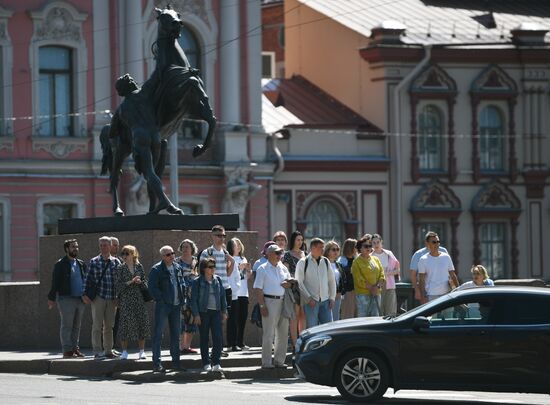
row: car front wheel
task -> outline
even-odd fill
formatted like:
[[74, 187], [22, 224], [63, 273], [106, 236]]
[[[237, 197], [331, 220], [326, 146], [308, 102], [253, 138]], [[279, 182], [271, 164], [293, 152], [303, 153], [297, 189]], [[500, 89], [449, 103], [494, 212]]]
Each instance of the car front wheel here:
[[389, 380], [389, 370], [384, 360], [379, 356], [374, 353], [366, 352], [363, 353], [356, 352], [346, 355], [338, 364], [335, 376], [335, 385], [342, 396], [348, 400], [356, 402], [367, 402], [374, 401], [382, 397], [388, 388]]

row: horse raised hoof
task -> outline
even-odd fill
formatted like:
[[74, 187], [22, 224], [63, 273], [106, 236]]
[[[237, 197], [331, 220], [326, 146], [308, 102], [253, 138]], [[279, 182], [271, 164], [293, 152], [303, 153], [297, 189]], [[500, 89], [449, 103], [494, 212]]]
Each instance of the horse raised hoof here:
[[183, 211], [182, 210], [178, 208], [173, 205], [170, 205], [170, 206], [166, 208], [166, 210], [169, 214], [182, 215], [183, 215]]
[[203, 154], [207, 149], [208, 148], [201, 144], [199, 144], [195, 146], [192, 153], [192, 156], [195, 158]]

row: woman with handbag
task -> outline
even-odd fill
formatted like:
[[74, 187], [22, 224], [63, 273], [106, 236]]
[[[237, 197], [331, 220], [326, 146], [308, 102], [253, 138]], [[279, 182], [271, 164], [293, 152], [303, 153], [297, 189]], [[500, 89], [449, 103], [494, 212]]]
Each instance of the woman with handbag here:
[[145, 339], [150, 337], [150, 326], [147, 311], [145, 305], [146, 296], [143, 292], [148, 292], [147, 287], [147, 281], [143, 267], [139, 261], [139, 254], [136, 248], [131, 245], [127, 245], [122, 248], [121, 255], [123, 263], [116, 268], [114, 275], [115, 292], [118, 299], [119, 321], [118, 338], [121, 342], [123, 352], [120, 358], [124, 360], [128, 359], [128, 354], [127, 349], [129, 340], [138, 342], [139, 351], [138, 359], [147, 359], [144, 350]]

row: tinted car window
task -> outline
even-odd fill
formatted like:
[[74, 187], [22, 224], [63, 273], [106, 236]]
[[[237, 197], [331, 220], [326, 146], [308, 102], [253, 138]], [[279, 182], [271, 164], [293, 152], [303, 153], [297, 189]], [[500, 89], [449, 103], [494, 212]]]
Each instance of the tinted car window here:
[[469, 300], [459, 303], [455, 303], [452, 305], [442, 308], [440, 308], [432, 313], [427, 315], [430, 318], [432, 327], [442, 326], [463, 325], [480, 325], [487, 324], [490, 315], [492, 304], [490, 301], [482, 300]]
[[508, 296], [500, 298], [496, 303], [495, 312], [495, 316], [494, 320], [496, 324], [505, 325], [523, 325], [546, 324], [550, 324], [550, 299], [547, 297], [533, 297], [519, 296], [511, 298]]

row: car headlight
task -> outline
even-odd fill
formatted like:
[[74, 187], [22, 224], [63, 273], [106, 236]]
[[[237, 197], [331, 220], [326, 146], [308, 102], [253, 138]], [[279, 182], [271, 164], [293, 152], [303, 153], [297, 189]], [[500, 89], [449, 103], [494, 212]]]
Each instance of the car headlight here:
[[332, 339], [332, 337], [328, 336], [315, 336], [317, 337], [313, 337], [307, 341], [304, 348], [303, 352], [312, 351], [318, 349], [328, 344]]

